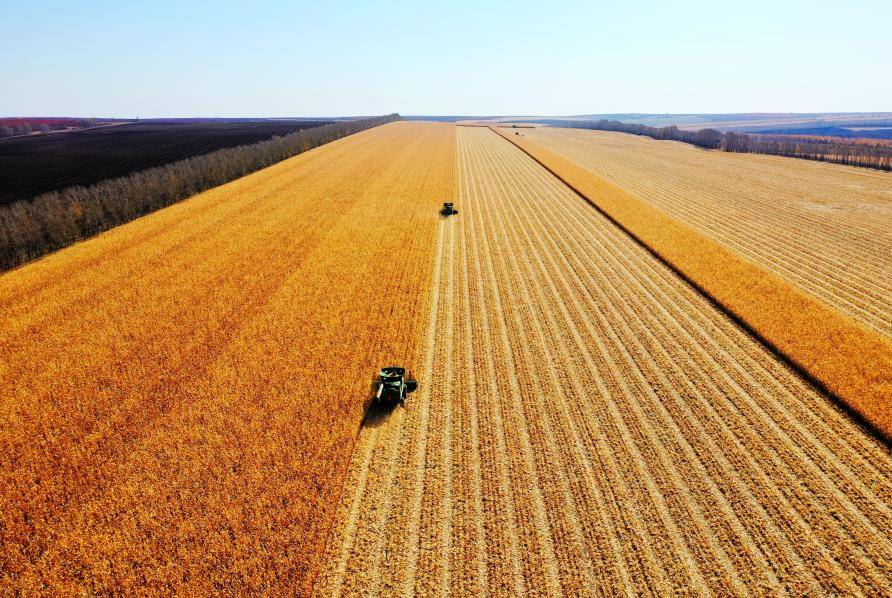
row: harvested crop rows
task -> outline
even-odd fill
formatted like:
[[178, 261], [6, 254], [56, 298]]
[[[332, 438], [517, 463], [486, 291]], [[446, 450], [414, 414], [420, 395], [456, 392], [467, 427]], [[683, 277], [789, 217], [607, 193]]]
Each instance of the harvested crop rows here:
[[892, 337], [892, 191], [892, 176], [886, 173], [777, 157], [709, 152], [674, 142], [662, 142], [620, 133], [539, 128], [523, 133], [545, 147], [559, 153], [707, 235], [868, 326]]
[[333, 535], [316, 588], [323, 595], [398, 593], [634, 594], [887, 594], [891, 592], [892, 460], [888, 451], [667, 269], [522, 152], [485, 128], [459, 128], [459, 217], [440, 222], [429, 323], [417, 362], [421, 388], [404, 409], [371, 414], [360, 434]]
[[14, 588], [29, 593], [51, 588], [58, 594], [133, 592], [197, 594], [232, 593], [306, 593], [320, 556], [363, 412], [371, 375], [382, 362], [413, 363], [417, 337], [423, 336], [437, 231], [436, 204], [453, 193], [455, 137], [450, 125], [394, 123], [341, 139], [155, 213], [0, 276], [0, 492], [0, 594]]

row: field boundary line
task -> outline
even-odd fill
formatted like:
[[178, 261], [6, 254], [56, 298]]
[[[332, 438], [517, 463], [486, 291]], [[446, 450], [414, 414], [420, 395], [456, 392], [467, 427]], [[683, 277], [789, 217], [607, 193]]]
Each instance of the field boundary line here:
[[490, 126], [490, 130], [528, 155], [618, 227], [814, 386], [833, 398], [861, 424], [888, 443], [892, 441], [892, 411], [889, 404], [892, 393], [892, 342], [768, 271], [647, 203], [558, 154], [524, 137], [517, 139]]

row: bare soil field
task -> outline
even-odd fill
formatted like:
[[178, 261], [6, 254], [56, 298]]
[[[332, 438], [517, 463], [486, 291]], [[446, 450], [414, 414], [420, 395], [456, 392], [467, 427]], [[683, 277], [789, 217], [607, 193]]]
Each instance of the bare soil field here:
[[892, 337], [892, 211], [892, 174], [778, 157], [705, 151], [681, 143], [658, 141], [622, 133], [545, 128], [524, 131], [525, 135], [546, 148], [563, 155], [596, 174], [771, 271], [860, 322]]
[[892, 592], [892, 454], [667, 268], [524, 153], [486, 128], [457, 128], [459, 155], [457, 217], [440, 221], [429, 322], [417, 358], [420, 389], [402, 410], [371, 413], [358, 439], [336, 525], [316, 587], [320, 595], [436, 594], [595, 595], [885, 595]]
[[325, 124], [330, 121], [204, 121], [191, 122], [148, 122], [130, 123], [46, 136], [33, 136], [0, 140], [0, 204], [27, 198], [73, 185], [88, 185], [110, 178], [226, 148], [249, 144]]
[[450, 124], [393, 123], [343, 138], [134, 221], [0, 276], [0, 551], [0, 594], [51, 592], [56, 595], [107, 594], [306, 594], [321, 554], [368, 396], [371, 376], [383, 362], [413, 364], [417, 338], [423, 337], [437, 234], [439, 202], [454, 194], [455, 131]]

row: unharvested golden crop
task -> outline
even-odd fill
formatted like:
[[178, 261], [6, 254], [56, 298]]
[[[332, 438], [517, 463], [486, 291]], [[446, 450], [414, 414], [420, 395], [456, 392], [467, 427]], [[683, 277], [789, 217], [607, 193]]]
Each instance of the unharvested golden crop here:
[[527, 138], [503, 135], [588, 200], [695, 285], [719, 303], [757, 334], [844, 402], [888, 438], [892, 438], [892, 341], [884, 334], [869, 329], [789, 282], [635, 196], [608, 182], [572, 161]]
[[362, 414], [372, 372], [386, 361], [412, 365], [420, 323], [425, 317], [440, 203], [453, 192], [454, 133], [451, 125], [394, 123], [337, 141], [103, 234], [0, 277], [0, 579], [1, 587], [63, 591], [135, 590], [205, 594], [217, 591], [305, 592], [310, 585]]

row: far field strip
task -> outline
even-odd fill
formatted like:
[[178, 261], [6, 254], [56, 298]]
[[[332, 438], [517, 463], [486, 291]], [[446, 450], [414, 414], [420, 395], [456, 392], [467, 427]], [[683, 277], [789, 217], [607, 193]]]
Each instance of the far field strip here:
[[386, 362], [415, 366], [417, 341], [425, 332], [441, 202], [454, 194], [455, 135], [452, 125], [396, 122], [340, 139], [184, 201], [0, 275], [0, 548], [0, 592], [73, 594], [300, 595], [308, 593], [326, 541], [374, 373]]
[[320, 595], [638, 594], [874, 595], [892, 592], [888, 555], [892, 553], [892, 458], [887, 449], [672, 272], [530, 158], [486, 128], [457, 128], [459, 160], [458, 215], [440, 223], [435, 283], [419, 391], [403, 408], [375, 414], [360, 434], [331, 542], [315, 590]]
[[525, 136], [562, 155], [741, 254], [860, 321], [888, 335], [892, 335], [892, 207], [892, 174], [865, 169], [768, 156], [712, 152], [675, 142], [660, 141], [619, 133], [542, 127], [522, 132]]

